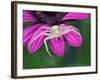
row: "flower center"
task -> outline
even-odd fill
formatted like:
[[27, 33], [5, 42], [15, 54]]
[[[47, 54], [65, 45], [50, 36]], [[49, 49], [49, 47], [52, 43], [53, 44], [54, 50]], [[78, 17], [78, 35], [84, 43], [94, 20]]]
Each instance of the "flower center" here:
[[61, 32], [58, 25], [55, 25], [51, 27], [51, 31], [50, 31], [52, 35], [54, 35], [57, 39], [57, 37], [61, 37]]

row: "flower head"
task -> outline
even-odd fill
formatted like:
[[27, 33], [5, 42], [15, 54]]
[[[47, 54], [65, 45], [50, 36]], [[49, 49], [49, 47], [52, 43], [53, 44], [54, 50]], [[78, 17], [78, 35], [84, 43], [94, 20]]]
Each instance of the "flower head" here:
[[67, 13], [53, 12], [41, 12], [37, 11], [35, 12], [24, 10], [23, 15], [23, 21], [26, 22], [30, 22], [30, 20], [33, 24], [32, 25], [25, 28], [24, 27], [23, 39], [24, 45], [26, 45], [28, 49], [29, 53], [31, 53], [31, 54], [38, 50], [44, 42], [46, 50], [51, 57], [52, 55], [51, 56], [50, 52], [48, 48], [47, 41], [48, 41], [50, 46], [54, 53], [55, 54], [60, 57], [63, 57], [64, 53], [64, 42], [65, 42], [69, 45], [75, 47], [80, 47], [82, 43], [82, 38], [80, 33], [78, 29], [71, 25], [65, 23], [65, 21], [70, 20], [83, 20], [88, 18], [88, 14], [86, 13], [81, 13], [71, 12]]

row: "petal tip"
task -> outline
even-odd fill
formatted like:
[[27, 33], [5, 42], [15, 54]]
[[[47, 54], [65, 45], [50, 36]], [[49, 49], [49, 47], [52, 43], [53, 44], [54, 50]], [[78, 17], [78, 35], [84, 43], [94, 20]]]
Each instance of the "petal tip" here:
[[76, 43], [72, 46], [76, 47], [80, 47], [82, 45], [82, 41], [80, 41]]
[[63, 55], [59, 55], [57, 53], [57, 56], [59, 56], [61, 59], [64, 55], [64, 53], [58, 53]]

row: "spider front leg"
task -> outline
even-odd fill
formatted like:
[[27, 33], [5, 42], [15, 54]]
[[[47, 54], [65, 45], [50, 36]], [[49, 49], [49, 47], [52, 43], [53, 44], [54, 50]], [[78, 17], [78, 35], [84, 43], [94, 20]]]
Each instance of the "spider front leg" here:
[[66, 29], [60, 34], [63, 35], [67, 34], [72, 31], [76, 33], [78, 36], [79, 34], [81, 41], [82, 39], [80, 32], [79, 32], [74, 29], [70, 28], [71, 29]]
[[41, 36], [49, 36], [49, 32], [48, 34], [49, 31], [44, 31], [42, 32], [32, 39], [35, 40], [37, 39]]
[[28, 46], [30, 46], [32, 42], [42, 36], [49, 36], [49, 32], [48, 34], [49, 31], [47, 30], [45, 31], [44, 31], [40, 33], [36, 36], [34, 38], [34, 33], [33, 35], [30, 42]]
[[68, 28], [70, 29], [66, 28], [64, 29], [66, 30], [62, 31], [61, 35], [67, 34], [68, 33], [72, 31], [73, 31], [79, 35], [81, 34], [79, 32], [75, 30], [75, 29], [79, 30], [77, 28], [73, 29], [74, 28]]
[[53, 57], [50, 52], [48, 48], [47, 42], [46, 41], [55, 37], [52, 35], [50, 35], [44, 39], [44, 42], [47, 53], [53, 58]]

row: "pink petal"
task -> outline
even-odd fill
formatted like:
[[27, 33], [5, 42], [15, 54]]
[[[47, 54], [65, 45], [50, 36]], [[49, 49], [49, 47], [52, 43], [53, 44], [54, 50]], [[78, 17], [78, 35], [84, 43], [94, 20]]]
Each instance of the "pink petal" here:
[[43, 31], [45, 31], [41, 28], [45, 27], [49, 27], [46, 25], [41, 25], [34, 33], [29, 41], [27, 46], [28, 50], [31, 54], [38, 50], [44, 42], [44, 40], [46, 36], [44, 35], [41, 36], [35, 40], [32, 40], [37, 36]]
[[81, 35], [80, 35], [77, 33], [73, 31], [70, 32], [64, 35], [65, 38], [68, 45], [69, 44], [71, 46], [76, 47], [80, 47], [82, 43], [82, 40]]
[[24, 10], [23, 13], [23, 21], [26, 22], [32, 22], [30, 21], [36, 22], [36, 18], [33, 14], [32, 11]]
[[83, 20], [88, 18], [89, 14], [87, 13], [83, 13], [71, 12], [67, 13], [69, 14], [65, 14], [65, 17], [64, 15], [63, 20]]
[[25, 28], [24, 27], [23, 34], [23, 44], [26, 45], [27, 44], [29, 40], [37, 29], [39, 28], [40, 24], [36, 24], [36, 25], [29, 26]]
[[63, 37], [61, 38], [56, 38], [58, 39], [54, 38], [50, 40], [49, 41], [50, 46], [53, 51], [57, 56], [62, 57], [63, 57], [64, 53], [64, 41]]

